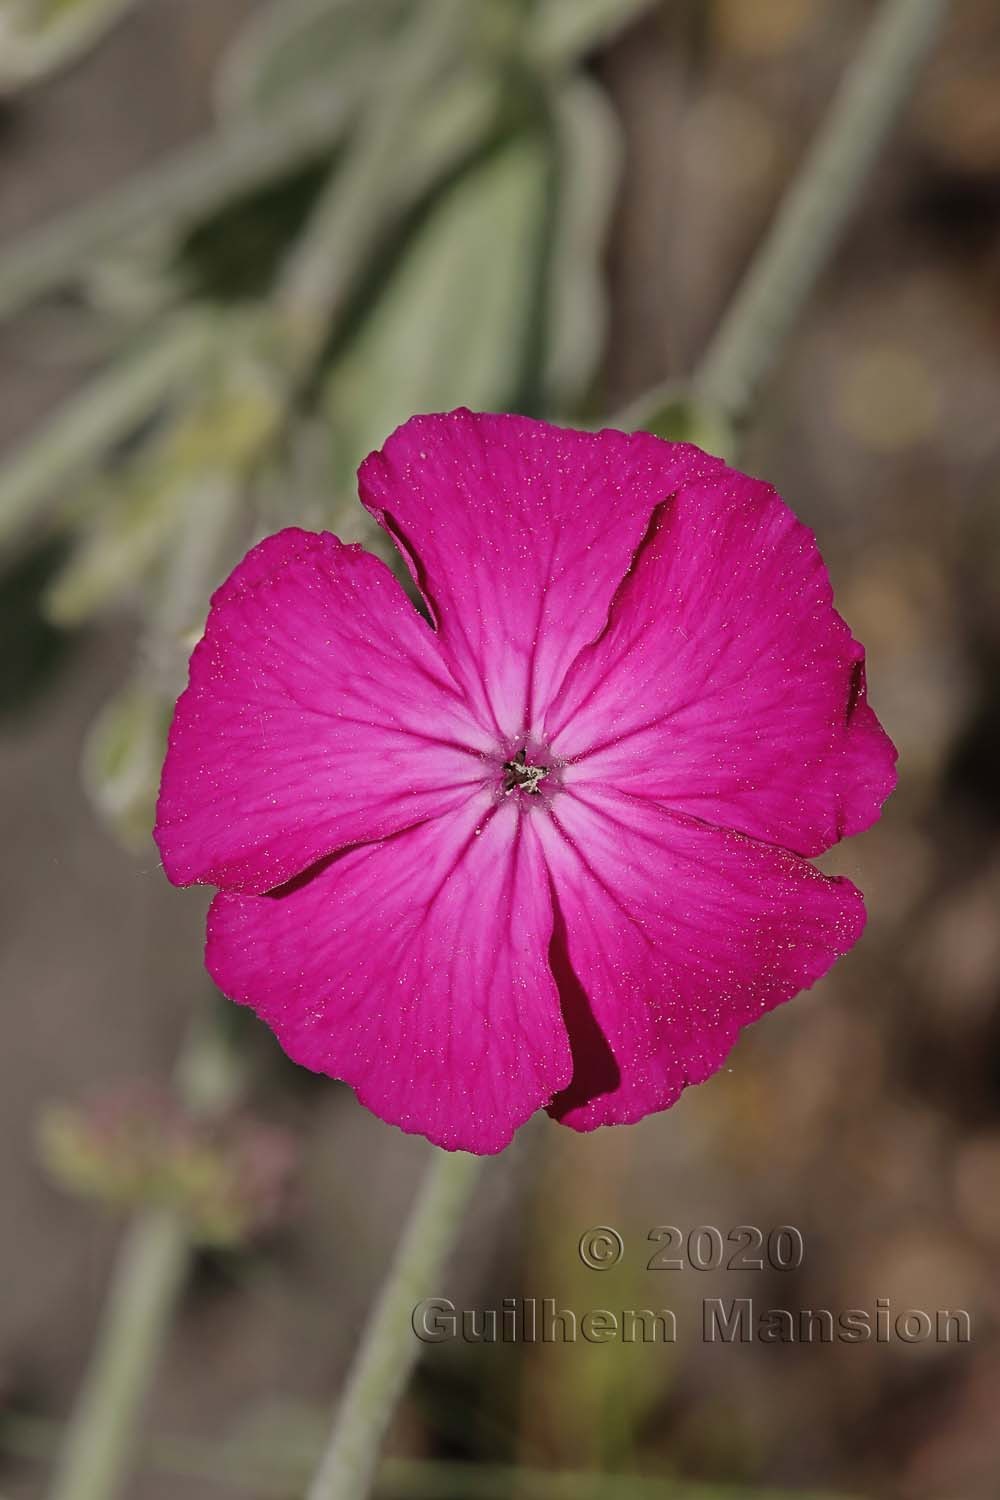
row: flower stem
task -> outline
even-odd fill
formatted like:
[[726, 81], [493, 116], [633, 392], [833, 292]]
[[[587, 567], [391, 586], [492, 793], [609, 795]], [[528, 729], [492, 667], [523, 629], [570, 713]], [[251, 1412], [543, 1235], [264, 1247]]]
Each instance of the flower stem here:
[[947, 0], [885, 0], [857, 57], [848, 70], [808, 155], [701, 361], [695, 384], [705, 404], [736, 424], [744, 419], [790, 330], [833, 251], [944, 16]]
[[[643, 428], [676, 437], [671, 429], [681, 408], [707, 429], [728, 433], [744, 425], [790, 331], [838, 243], [857, 200], [934, 39], [946, 10], [947, 0], [884, 0], [861, 48], [844, 77], [818, 133], [689, 383], [672, 380], [647, 391], [615, 419], [624, 429]], [[730, 445], [724, 437], [709, 443], [717, 450]]]
[[[178, 1212], [152, 1207], [139, 1214], [129, 1228], [117, 1258], [99, 1332], [75, 1405], [50, 1491], [50, 1500], [115, 1500], [127, 1477], [138, 1439], [140, 1417], [190, 1264], [191, 1242], [187, 1226]], [[176, 1086], [181, 1099], [192, 1115], [205, 1117], [228, 1109], [242, 1086], [242, 1071], [232, 1050], [210, 1018], [197, 1022], [178, 1063]]]
[[448, 1153], [435, 1149], [390, 1269], [366, 1329], [333, 1424], [329, 1442], [307, 1492], [307, 1500], [358, 1500], [369, 1493], [373, 1483], [382, 1440], [421, 1349], [410, 1323], [414, 1304], [435, 1290], [435, 1283], [456, 1237], [481, 1165], [480, 1158], [460, 1152]]
[[138, 1424], [137, 1419], [176, 1303], [188, 1262], [188, 1240], [184, 1225], [175, 1212], [146, 1211], [131, 1225], [119, 1254], [101, 1328], [77, 1402], [50, 1493], [50, 1500], [109, 1500], [117, 1492], [132, 1455]]

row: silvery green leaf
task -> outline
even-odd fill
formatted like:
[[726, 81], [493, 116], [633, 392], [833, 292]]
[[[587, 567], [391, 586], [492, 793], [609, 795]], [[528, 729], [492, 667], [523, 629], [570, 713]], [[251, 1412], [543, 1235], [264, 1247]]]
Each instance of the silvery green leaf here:
[[268, 111], [281, 107], [303, 89], [321, 81], [334, 90], [342, 80], [361, 75], [377, 79], [378, 53], [387, 46], [414, 0], [278, 0], [249, 20], [225, 55], [216, 84], [216, 102], [222, 115]]
[[106, 314], [117, 322], [137, 327], [148, 326], [150, 321], [176, 306], [186, 288], [174, 259], [176, 235], [166, 226], [159, 226], [122, 244], [110, 247], [106, 253], [83, 269], [81, 279], [86, 305], [99, 314]]
[[74, 491], [97, 470], [109, 449], [136, 431], [205, 362], [218, 335], [216, 323], [199, 312], [189, 312], [163, 324], [134, 352], [119, 356], [106, 371], [96, 375], [7, 457], [0, 471], [0, 540], [8, 539], [28, 523], [46, 516], [65, 492]]
[[525, 133], [453, 183], [407, 248], [404, 256], [351, 343], [331, 371], [327, 391], [341, 496], [353, 494], [355, 470], [361, 459], [414, 411], [445, 410], [460, 404], [497, 410], [516, 402], [535, 305], [541, 235], [550, 165], [544, 138]]
[[557, 160], [556, 186], [557, 206], [549, 270], [548, 299], [549, 344], [547, 358], [546, 382], [548, 401], [557, 410], [568, 410], [575, 404], [593, 376], [603, 350], [607, 312], [603, 257], [623, 156], [623, 147], [617, 119], [602, 91], [582, 75], [562, 84], [554, 94], [553, 107]]
[[163, 430], [153, 434], [124, 468], [99, 483], [89, 496], [71, 555], [47, 588], [43, 601], [47, 617], [64, 626], [76, 625], [113, 606], [138, 589], [183, 524], [194, 495], [206, 511], [228, 505], [273, 437], [280, 414], [280, 400], [263, 367], [251, 360], [234, 357], [209, 373]]
[[710, 453], [729, 461], [734, 461], [738, 444], [737, 434], [725, 415], [712, 408], [688, 385], [672, 382], [646, 393], [615, 417], [612, 424], [624, 430], [645, 430], [669, 441], [690, 442]]
[[171, 706], [163, 694], [135, 680], [105, 704], [86, 736], [82, 759], [83, 783], [103, 820], [126, 848], [136, 851], [149, 849], [160, 768], [163, 760]]
[[101, 481], [76, 502], [88, 514], [66, 561], [43, 592], [42, 605], [47, 620], [64, 627], [76, 626], [119, 603], [123, 596], [138, 588], [168, 540], [175, 526], [174, 486], [165, 476], [145, 475], [139, 480]]
[[188, 234], [233, 204], [266, 194], [317, 161], [327, 160], [353, 121], [360, 98], [367, 93], [365, 75], [345, 80], [340, 90], [321, 85], [297, 93], [284, 108], [262, 119], [252, 115], [230, 122], [206, 138], [183, 147], [106, 192], [27, 232], [0, 251], [0, 318], [7, 317], [63, 285], [75, 282], [109, 248], [163, 233], [172, 240]]

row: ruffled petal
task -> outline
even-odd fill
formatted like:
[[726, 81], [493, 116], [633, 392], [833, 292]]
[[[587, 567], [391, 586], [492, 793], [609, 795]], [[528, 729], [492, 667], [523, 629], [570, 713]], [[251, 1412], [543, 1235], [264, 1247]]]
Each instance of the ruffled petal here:
[[484, 777], [479, 753], [484, 743], [440, 654], [435, 637], [384, 564], [358, 547], [342, 545], [334, 536], [288, 529], [256, 546], [214, 596], [204, 636], [192, 655], [189, 686], [177, 704], [162, 779], [155, 834], [168, 876], [176, 883], [204, 882], [239, 891], [264, 892], [290, 879], [327, 854], [352, 843], [383, 837], [464, 801]]
[[546, 960], [553, 924], [547, 874], [537, 841], [516, 805], [481, 794], [461, 812], [425, 823], [388, 841], [339, 854], [306, 880], [267, 896], [219, 895], [210, 909], [207, 967], [224, 993], [249, 1006], [272, 1028], [285, 1051], [298, 1064], [348, 1082], [364, 1104], [385, 1120], [448, 1148], [488, 1154], [503, 1149], [517, 1127], [567, 1083], [573, 1068], [557, 991]]
[[719, 469], [719, 463], [689, 445], [666, 443], [646, 433], [576, 432], [518, 416], [458, 412], [412, 418], [362, 465], [359, 476], [361, 500], [399, 545], [427, 602], [454, 674], [477, 707], [481, 722], [503, 740], [531, 732], [576, 653], [603, 627], [611, 600], [655, 507], [682, 483]]
[[698, 817], [812, 855], [871, 825], [895, 783], [895, 751], [865, 699], [864, 651], [833, 607], [831, 586], [813, 537], [770, 487], [720, 466], [718, 476], [686, 485], [659, 509], [610, 610], [605, 630], [574, 662], [541, 730], [557, 754], [571, 760], [566, 784], [613, 785]]
[[781, 849], [668, 812], [642, 799], [588, 789], [586, 797], [564, 794], [535, 822], [551, 873], [557, 910], [554, 970], [559, 981], [575, 1059], [574, 1077], [550, 1110], [559, 1120], [579, 1130], [635, 1121], [672, 1104], [686, 1085], [703, 1081], [721, 1066], [742, 1027], [815, 982], [859, 938], [866, 918], [861, 894], [846, 880], [826, 877], [804, 860]]

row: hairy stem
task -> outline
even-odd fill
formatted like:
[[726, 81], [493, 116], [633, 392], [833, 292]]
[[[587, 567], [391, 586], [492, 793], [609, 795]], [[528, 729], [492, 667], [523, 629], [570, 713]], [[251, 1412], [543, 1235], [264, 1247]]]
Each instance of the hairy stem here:
[[[99, 1331], [74, 1407], [49, 1493], [51, 1500], [115, 1500], [127, 1478], [136, 1451], [141, 1416], [190, 1263], [191, 1243], [187, 1227], [178, 1212], [153, 1207], [138, 1215], [128, 1229], [116, 1261]], [[178, 1062], [177, 1092], [192, 1115], [207, 1117], [230, 1107], [243, 1081], [236, 1058], [210, 1020], [201, 1020], [193, 1030]]]
[[415, 1303], [437, 1290], [436, 1282], [459, 1231], [465, 1209], [481, 1166], [480, 1158], [463, 1153], [446, 1153], [435, 1148], [391, 1267], [369, 1321], [334, 1420], [329, 1442], [307, 1492], [307, 1500], [358, 1500], [369, 1493], [375, 1477], [381, 1443], [397, 1403], [404, 1390], [421, 1348], [410, 1322]]
[[[944, 13], [945, 0], [886, 0], [865, 44], [843, 82], [819, 136], [699, 368], [695, 385], [706, 406], [735, 423], [743, 418], [833, 248]], [[459, 1158], [439, 1158], [432, 1166], [368, 1330], [335, 1423], [326, 1454], [307, 1493], [307, 1500], [354, 1500], [369, 1493], [375, 1473], [378, 1448], [417, 1354], [408, 1320], [412, 1305], [427, 1289], [458, 1227], [472, 1178], [472, 1165]], [[317, 301], [308, 274], [292, 275], [292, 303], [307, 307]], [[305, 270], [322, 264], [308, 253]], [[326, 237], [322, 231], [314, 237], [317, 248]], [[377, 140], [378, 150], [385, 151], [387, 139]]]
[[51, 1500], [109, 1500], [117, 1491], [131, 1457], [137, 1434], [137, 1421], [167, 1328], [171, 1321], [188, 1262], [189, 1247], [185, 1227], [176, 1214], [168, 1211], [147, 1211], [131, 1224], [118, 1256], [102, 1322], [50, 1492]]
[[[948, 0], [884, 0], [861, 48], [842, 81], [822, 125], [697, 368], [687, 391], [710, 424], [731, 430], [744, 424], [795, 322], [836, 247], [873, 166], [933, 42], [946, 10]], [[625, 428], [661, 428], [665, 415], [684, 397], [683, 384], [671, 381], [644, 394], [616, 419]]]
[[695, 384], [706, 404], [737, 424], [745, 418], [761, 385], [771, 369], [786, 338], [835, 247], [943, 18], [947, 0], [885, 0], [855, 61], [848, 70], [795, 182], [787, 193], [745, 277], [701, 361]]

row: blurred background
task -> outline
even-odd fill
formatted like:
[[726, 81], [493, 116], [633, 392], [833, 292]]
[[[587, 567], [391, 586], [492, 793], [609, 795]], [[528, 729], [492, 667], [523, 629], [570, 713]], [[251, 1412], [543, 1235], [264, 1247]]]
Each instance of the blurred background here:
[[[299, 1494], [429, 1148], [364, 1113], [346, 1088], [293, 1069], [263, 1027], [213, 998], [201, 965], [204, 895], [168, 887], [148, 833], [166, 722], [212, 588], [255, 538], [284, 524], [321, 525], [376, 546], [353, 495], [357, 461], [412, 412], [464, 404], [594, 423], [694, 368], [875, 9], [866, 0], [118, 0], [4, 0], [0, 5], [0, 699], [3, 1046], [0, 1056], [0, 1495], [40, 1496], [94, 1336], [127, 1212], [159, 1193], [190, 1215], [195, 1257], [157, 1377], [129, 1497], [154, 1500]], [[836, 256], [784, 350], [738, 448], [742, 466], [771, 480], [820, 538], [842, 611], [868, 648], [870, 697], [901, 753], [901, 784], [879, 826], [823, 862], [860, 883], [871, 911], [866, 938], [819, 987], [746, 1033], [722, 1074], [639, 1126], [579, 1138], [542, 1117], [486, 1169], [442, 1295], [474, 1308], [525, 1295], [584, 1309], [673, 1306], [681, 1330], [674, 1346], [445, 1344], [429, 1349], [393, 1425], [381, 1494], [434, 1497], [555, 1494], [536, 1470], [652, 1475], [655, 1487], [608, 1486], [613, 1496], [860, 1495], [918, 1500], [994, 1500], [1000, 1486], [1000, 679], [1000, 14], [994, 0], [957, 0]], [[700, 1339], [701, 1298], [752, 1296], [759, 1307], [967, 1308], [971, 1344], [710, 1345]], [[797, 1225], [806, 1255], [796, 1272], [645, 1271], [658, 1225]], [[215, 1005], [225, 1037], [222, 1083], [170, 1079]], [[617, 1226], [627, 1251], [614, 1271], [589, 1272], [576, 1256], [580, 1233], [597, 1223]], [[682, 423], [707, 445], [737, 450], [724, 424], [685, 405]], [[440, 1459], [484, 1466], [449, 1488]]]

